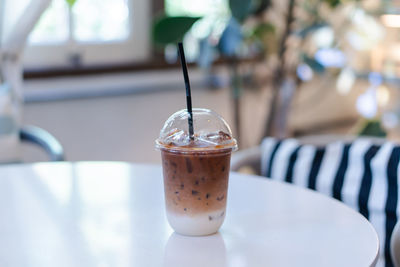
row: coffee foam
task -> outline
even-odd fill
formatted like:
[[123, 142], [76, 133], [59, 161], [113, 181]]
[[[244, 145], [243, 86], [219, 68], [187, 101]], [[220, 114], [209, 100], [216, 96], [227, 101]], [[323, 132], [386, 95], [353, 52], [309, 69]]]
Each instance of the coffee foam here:
[[193, 236], [208, 235], [213, 234], [218, 231], [224, 220], [225, 216], [225, 209], [221, 209], [214, 211], [210, 212], [200, 213], [191, 216], [179, 214], [174, 213], [167, 210], [167, 218], [170, 224], [175, 230], [178, 233], [184, 235]]

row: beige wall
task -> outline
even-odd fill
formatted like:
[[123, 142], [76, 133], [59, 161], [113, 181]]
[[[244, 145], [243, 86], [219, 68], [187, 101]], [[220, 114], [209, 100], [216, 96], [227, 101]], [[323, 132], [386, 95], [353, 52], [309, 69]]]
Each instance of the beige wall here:
[[[178, 90], [163, 90], [147, 93], [137, 93], [120, 96], [92, 98], [77, 100], [29, 103], [24, 106], [24, 123], [37, 125], [49, 131], [59, 139], [65, 148], [67, 160], [110, 160], [140, 162], [160, 162], [159, 154], [154, 148], [154, 140], [158, 135], [160, 129], [169, 115], [181, 108], [185, 108], [185, 97], [183, 88]], [[339, 96], [334, 89], [335, 81], [330, 79], [323, 81], [317, 81], [301, 88], [298, 92], [292, 106], [290, 121], [290, 129], [304, 129], [311, 128], [316, 123], [333, 120], [356, 117], [355, 104], [356, 96], [366, 88], [367, 84], [360, 84], [346, 96]], [[239, 148], [245, 148], [258, 144], [263, 130], [269, 97], [269, 90], [246, 90], [242, 98], [242, 132], [243, 138]], [[194, 107], [203, 107], [213, 109], [225, 118], [233, 126], [230, 93], [229, 89], [211, 90], [194, 86], [192, 94]], [[25, 150], [27, 160], [46, 159], [42, 155], [30, 148]], [[350, 129], [342, 129], [332, 130], [332, 133], [343, 133]], [[170, 74], [176, 75], [179, 83], [180, 73]], [[27, 88], [30, 86], [28, 81]]]

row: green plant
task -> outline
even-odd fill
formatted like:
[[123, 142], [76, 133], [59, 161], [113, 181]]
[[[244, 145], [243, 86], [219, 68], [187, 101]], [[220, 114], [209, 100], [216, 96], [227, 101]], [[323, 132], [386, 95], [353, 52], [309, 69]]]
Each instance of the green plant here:
[[76, 2], [78, 0], [65, 0], [69, 6], [71, 9], [72, 7]]
[[191, 28], [194, 23], [200, 19], [200, 17], [183, 17], [185, 16], [175, 17], [162, 16], [157, 18], [154, 25], [152, 32], [152, 37], [155, 44], [163, 47], [168, 44], [173, 43], [177, 43], [182, 41], [183, 37]]
[[371, 136], [382, 137], [386, 137], [387, 133], [386, 132], [383, 128], [380, 121], [378, 120], [366, 120], [363, 124], [358, 133], [359, 136]]
[[[257, 54], [264, 53], [266, 49], [265, 42], [266, 38], [274, 33], [274, 29], [273, 25], [267, 22], [260, 22], [251, 27], [246, 28], [242, 27], [246, 20], [251, 17], [260, 19], [263, 12], [270, 7], [270, 0], [253, 0], [249, 1], [237, 0], [229, 0], [230, 18], [226, 18], [226, 24], [224, 29], [218, 39], [218, 43], [211, 42], [209, 35], [203, 39], [199, 40], [200, 48], [199, 60], [198, 61], [201, 66], [206, 68], [210, 66], [214, 58], [210, 50], [214, 50], [228, 60], [232, 75], [231, 76], [232, 94], [234, 105], [234, 117], [235, 123], [236, 135], [240, 140], [240, 104], [239, 100], [241, 95], [242, 81], [238, 68], [241, 57], [250, 56], [242, 51], [244, 46], [256, 48]], [[191, 28], [193, 24], [202, 18], [196, 17], [172, 17], [164, 15], [154, 21], [152, 33], [154, 43], [156, 47], [164, 47], [169, 44], [175, 44], [183, 38]], [[210, 35], [214, 29], [209, 29]]]
[[[287, 120], [288, 110], [295, 91], [305, 79], [297, 74], [297, 66], [306, 66], [317, 74], [324, 74], [329, 68], [315, 58], [315, 51], [310, 49], [310, 39], [318, 30], [331, 27], [331, 22], [321, 10], [327, 10], [331, 13], [340, 9], [343, 4], [351, 4], [359, 0], [288, 0], [284, 2], [267, 0], [229, 0], [229, 7], [231, 16], [227, 21], [224, 31], [219, 37], [217, 45], [211, 47], [221, 55], [227, 58], [231, 72], [231, 85], [234, 104], [235, 130], [240, 128], [239, 114], [240, 110], [240, 98], [243, 80], [238, 67], [243, 57], [263, 57], [267, 65], [272, 66], [270, 70], [271, 76], [269, 80], [272, 90], [272, 96], [269, 105], [269, 117], [267, 118], [264, 136], [269, 135], [284, 137], [287, 133]], [[283, 22], [266, 16], [266, 14], [280, 12], [275, 10], [280, 5]], [[213, 60], [209, 52], [206, 56], [200, 53], [202, 66], [208, 66]], [[337, 49], [341, 44], [336, 38], [330, 47]], [[207, 38], [199, 41], [202, 46], [210, 45]], [[164, 27], [163, 33], [173, 32], [172, 28]], [[156, 20], [154, 28], [158, 28], [162, 20]], [[268, 63], [270, 59], [275, 60], [273, 65]], [[166, 43], [159, 44], [155, 37], [153, 40], [160, 45], [166, 45]], [[174, 20], [174, 17], [165, 17], [165, 19]], [[187, 32], [182, 32], [181, 40]], [[289, 54], [292, 58], [288, 59]]]

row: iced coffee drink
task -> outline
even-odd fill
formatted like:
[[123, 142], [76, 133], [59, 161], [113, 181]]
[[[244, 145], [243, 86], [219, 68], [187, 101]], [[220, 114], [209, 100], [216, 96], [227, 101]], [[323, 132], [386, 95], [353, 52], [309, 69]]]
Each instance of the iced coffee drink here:
[[187, 130], [187, 113], [185, 109], [172, 115], [165, 124], [156, 145], [161, 152], [162, 159], [167, 217], [170, 224], [176, 232], [186, 235], [206, 235], [214, 233], [219, 229], [225, 218], [231, 152], [237, 147], [236, 142], [232, 137], [229, 127], [221, 117], [212, 111], [204, 109], [193, 109], [193, 115], [195, 130], [193, 138], [189, 137]]

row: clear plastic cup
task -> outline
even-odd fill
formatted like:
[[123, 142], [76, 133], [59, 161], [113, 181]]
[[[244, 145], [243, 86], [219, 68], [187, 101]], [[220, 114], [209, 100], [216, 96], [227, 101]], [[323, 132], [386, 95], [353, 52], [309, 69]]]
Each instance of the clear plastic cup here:
[[165, 123], [156, 142], [156, 148], [161, 151], [164, 181], [165, 198], [167, 218], [171, 226], [177, 233], [191, 236], [208, 235], [217, 232], [224, 220], [226, 212], [227, 195], [231, 153], [237, 149], [237, 144], [228, 125], [223, 118], [211, 110], [195, 108], [193, 112], [194, 140], [190, 139], [188, 132], [188, 113], [186, 109], [174, 113]]

